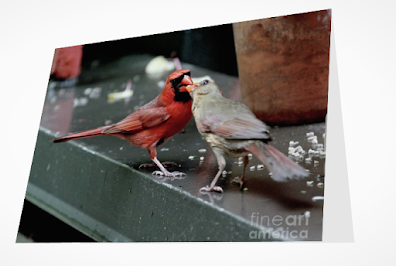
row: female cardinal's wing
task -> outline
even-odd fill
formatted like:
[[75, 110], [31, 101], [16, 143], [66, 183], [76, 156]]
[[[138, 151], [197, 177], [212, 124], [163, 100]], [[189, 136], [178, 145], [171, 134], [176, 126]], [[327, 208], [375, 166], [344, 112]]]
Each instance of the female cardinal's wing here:
[[167, 114], [165, 107], [158, 107], [156, 108], [140, 109], [131, 114], [119, 122], [110, 127], [102, 132], [106, 134], [113, 133], [130, 133], [147, 128], [156, 126], [163, 123], [170, 118], [170, 114]]
[[203, 132], [208, 133], [213, 133], [228, 139], [257, 139], [269, 141], [271, 138], [267, 125], [258, 119], [254, 115], [247, 106], [241, 103], [233, 101], [223, 98], [225, 101], [217, 101], [216, 104], [210, 104], [211, 108], [205, 108], [202, 112], [198, 124], [199, 129]]

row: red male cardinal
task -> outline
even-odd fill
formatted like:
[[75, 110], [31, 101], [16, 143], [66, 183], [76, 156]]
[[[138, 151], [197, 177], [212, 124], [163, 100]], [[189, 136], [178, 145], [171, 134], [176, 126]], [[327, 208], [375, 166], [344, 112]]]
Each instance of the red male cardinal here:
[[170, 177], [181, 176], [186, 174], [179, 172], [171, 172], [167, 171], [157, 158], [157, 153], [156, 148], [166, 140], [185, 127], [192, 116], [191, 108], [192, 104], [192, 100], [186, 88], [194, 86], [188, 69], [182, 69], [174, 72], [168, 76], [163, 91], [153, 100], [129, 115], [119, 122], [112, 125], [97, 128], [67, 135], [63, 137], [53, 140], [53, 142], [64, 142], [69, 140], [89, 137], [101, 135], [110, 136], [115, 136], [127, 140], [132, 144], [147, 149], [153, 162], [159, 167], [161, 171], [156, 171], [152, 174], [162, 175]]
[[237, 157], [244, 157], [244, 168], [242, 177], [239, 182], [243, 184], [246, 167], [249, 161], [248, 154], [252, 153], [265, 165], [272, 174], [273, 179], [280, 182], [285, 181], [289, 178], [299, 179], [308, 175], [307, 171], [276, 149], [268, 144], [271, 139], [268, 126], [258, 119], [257, 119], [248, 107], [242, 103], [233, 101], [222, 96], [222, 92], [214, 82], [208, 80], [204, 80], [188, 88], [193, 99], [192, 110], [198, 130], [202, 136], [211, 147], [217, 159], [219, 170], [210, 186], [203, 187], [199, 191], [214, 191], [223, 192], [222, 188], [215, 185], [218, 179], [225, 167], [226, 163], [224, 156]]

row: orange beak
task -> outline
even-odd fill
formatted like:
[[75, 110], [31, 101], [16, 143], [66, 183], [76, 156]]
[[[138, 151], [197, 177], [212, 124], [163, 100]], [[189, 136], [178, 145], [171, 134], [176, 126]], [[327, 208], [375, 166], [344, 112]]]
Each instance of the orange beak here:
[[197, 87], [198, 87], [200, 83], [199, 82], [197, 83], [193, 83], [193, 84], [186, 87], [186, 90], [190, 93]]
[[200, 83], [194, 83], [193, 85], [193, 82], [190, 76], [184, 75], [184, 76], [181, 82], [179, 83], [182, 85], [179, 90], [181, 92], [187, 92], [189, 93], [193, 91], [199, 84]]
[[187, 87], [192, 86], [193, 83], [191, 77], [187, 75], [184, 75], [182, 81], [180, 83], [181, 86], [179, 90], [181, 92], [189, 92], [187, 88]]

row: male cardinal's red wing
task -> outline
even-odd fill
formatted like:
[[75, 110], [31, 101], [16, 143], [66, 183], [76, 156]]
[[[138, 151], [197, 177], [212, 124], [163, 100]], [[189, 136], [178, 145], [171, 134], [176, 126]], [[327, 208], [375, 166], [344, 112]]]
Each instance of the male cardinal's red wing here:
[[237, 116], [227, 120], [226, 116], [216, 115], [205, 115], [201, 117], [199, 125], [199, 129], [203, 132], [208, 133], [213, 133], [221, 136], [227, 139], [255, 139], [270, 140], [271, 138], [267, 127], [264, 123], [253, 116], [249, 114], [245, 114], [241, 113], [238, 118]]
[[164, 122], [170, 118], [170, 115], [166, 113], [166, 108], [162, 107], [159, 107], [154, 109], [142, 109], [132, 114], [114, 125], [103, 131], [104, 134], [113, 133], [128, 133], [146, 128], [153, 127], [158, 125]]

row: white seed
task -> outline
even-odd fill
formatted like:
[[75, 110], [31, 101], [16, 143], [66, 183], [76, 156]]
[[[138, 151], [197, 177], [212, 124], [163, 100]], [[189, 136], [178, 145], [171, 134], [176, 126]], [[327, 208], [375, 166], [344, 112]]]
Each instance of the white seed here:
[[250, 169], [250, 171], [254, 171], [255, 170], [255, 166], [251, 166]]
[[200, 161], [203, 161], [204, 159], [204, 157], [200, 157]]
[[314, 132], [310, 132], [305, 134], [307, 135], [305, 136], [309, 137], [314, 136]]
[[206, 151], [206, 149], [199, 149], [198, 152], [203, 153], [207, 152]]
[[160, 80], [162, 81], [157, 82], [157, 86], [161, 88], [163, 88], [165, 84], [165, 81], [164, 81]]
[[317, 136], [311, 136], [306, 139], [310, 142], [312, 142], [315, 138], [317, 141]]
[[307, 182], [307, 186], [312, 187], [313, 187], [313, 181], [307, 181], [306, 184]]
[[263, 170], [264, 169], [264, 165], [261, 164], [257, 166], [257, 170]]
[[92, 92], [92, 88], [87, 88], [84, 90], [84, 94], [87, 95], [88, 95]]
[[314, 201], [314, 202], [318, 200], [324, 200], [324, 197], [322, 196], [314, 196], [313, 198], [312, 196], [312, 201]]
[[297, 145], [299, 142], [298, 141], [294, 142], [295, 141], [290, 141], [289, 144], [290, 147]]
[[305, 158], [305, 163], [306, 163], [310, 164], [312, 161], [313, 160], [309, 157]]

